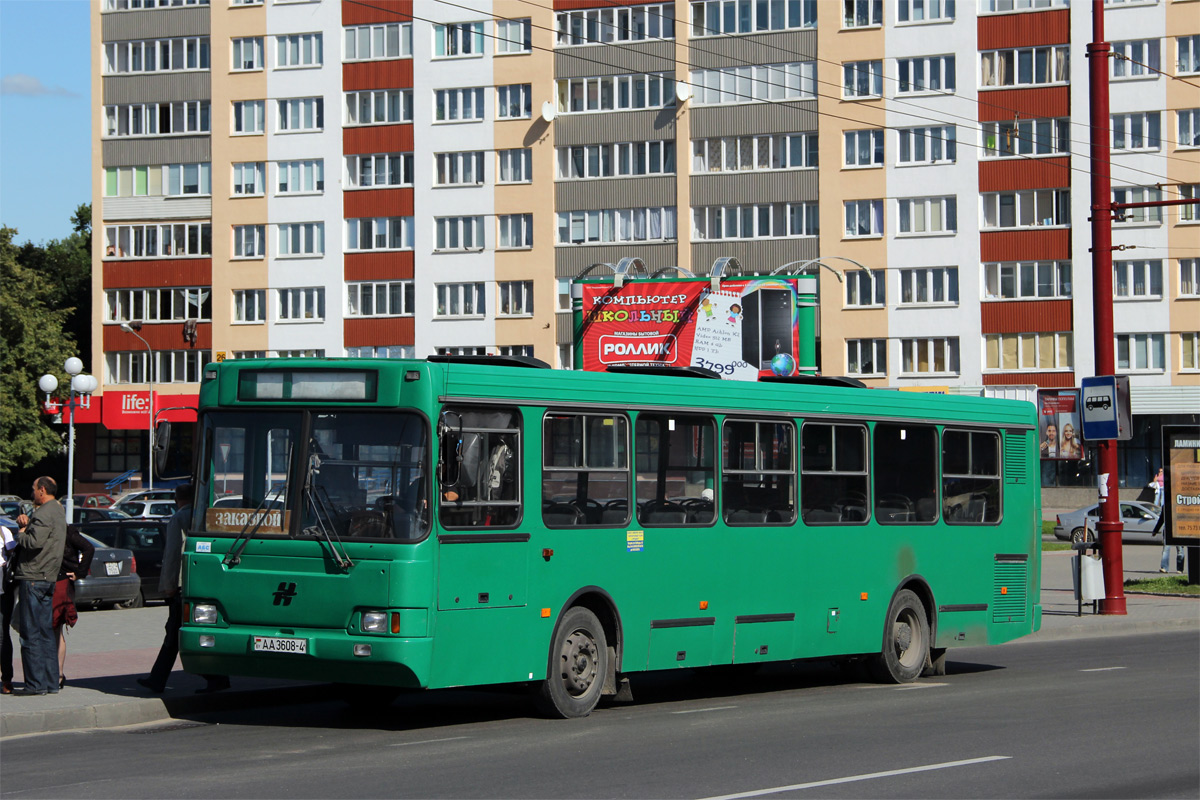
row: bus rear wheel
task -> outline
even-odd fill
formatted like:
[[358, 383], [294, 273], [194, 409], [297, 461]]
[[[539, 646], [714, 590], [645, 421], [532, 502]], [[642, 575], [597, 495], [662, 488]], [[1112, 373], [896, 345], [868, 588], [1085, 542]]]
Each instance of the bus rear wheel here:
[[608, 669], [608, 650], [605, 632], [597, 617], [586, 608], [572, 607], [561, 619], [550, 648], [547, 677], [538, 688], [536, 699], [539, 710], [547, 716], [562, 718], [587, 717], [599, 701]]
[[905, 589], [896, 594], [890, 605], [886, 619], [882, 653], [874, 658], [872, 673], [878, 681], [888, 683], [905, 683], [915, 681], [924, 670], [930, 651], [930, 628], [922, 602], [913, 591]]

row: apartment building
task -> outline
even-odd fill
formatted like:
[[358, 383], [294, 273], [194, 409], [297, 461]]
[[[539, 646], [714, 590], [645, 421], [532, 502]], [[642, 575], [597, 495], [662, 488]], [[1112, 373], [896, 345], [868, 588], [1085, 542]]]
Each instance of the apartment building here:
[[[546, 0], [362, 0], [98, 0], [94, 7], [94, 370], [102, 381], [101, 419], [80, 463], [98, 479], [143, 465], [151, 376], [158, 410], [193, 404], [202, 369], [212, 359], [283, 355], [422, 356], [434, 353], [519, 353], [571, 368], [570, 281], [593, 265], [636, 255], [651, 272], [673, 266], [705, 275], [718, 258], [734, 257], [745, 273], [807, 263], [820, 282], [820, 367], [885, 388], [1070, 387], [1093, 372], [1086, 44], [1091, 36], [1091, 4], [1041, 0]], [[1132, 213], [1114, 229], [1117, 371], [1132, 376], [1139, 439], [1123, 450], [1131, 483], [1151, 467], [1158, 423], [1195, 418], [1200, 404], [1200, 211], [1179, 207]], [[1195, 196], [1200, 182], [1200, 0], [1124, 0], [1105, 4], [1112, 58], [1113, 192], [1118, 201]]]

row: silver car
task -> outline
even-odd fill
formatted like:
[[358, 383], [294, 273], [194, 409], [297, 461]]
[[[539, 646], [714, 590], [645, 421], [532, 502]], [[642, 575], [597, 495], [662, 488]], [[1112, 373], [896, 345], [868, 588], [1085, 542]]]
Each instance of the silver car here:
[[[1159, 509], [1152, 504], [1139, 501], [1120, 501], [1120, 517], [1124, 527], [1121, 541], [1128, 543], [1162, 543], [1161, 531], [1156, 536], [1152, 533], [1159, 519]], [[1100, 513], [1098, 503], [1070, 512], [1057, 515], [1054, 533], [1058, 539], [1075, 542], [1092, 541], [1096, 536]]]
[[174, 501], [147, 500], [138, 499], [119, 503], [113, 508], [132, 517], [147, 517], [156, 518], [173, 516], [177, 508]]

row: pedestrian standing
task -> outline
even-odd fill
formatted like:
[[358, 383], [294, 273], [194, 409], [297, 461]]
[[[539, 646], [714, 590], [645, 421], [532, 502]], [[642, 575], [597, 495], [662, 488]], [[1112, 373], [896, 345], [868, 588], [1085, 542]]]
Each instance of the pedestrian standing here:
[[94, 546], [83, 536], [75, 525], [69, 525], [60, 571], [55, 585], [53, 607], [53, 619], [54, 633], [57, 640], [57, 659], [59, 671], [58, 685], [60, 689], [65, 687], [66, 628], [75, 626], [78, 618], [75, 602], [75, 582], [78, 578], [87, 576], [94, 554]]
[[[1164, 528], [1166, 514], [1164, 505], [1165, 499], [1165, 482], [1163, 469], [1159, 468], [1154, 479], [1150, 485], [1155, 491], [1154, 504], [1159, 508], [1159, 516], [1151, 535], [1156, 535]], [[1160, 573], [1168, 573], [1171, 546], [1164, 542], [1160, 564]], [[1176, 546], [1177, 555], [1176, 562], [1177, 572], [1183, 573], [1184, 569], [1184, 547]]]
[[19, 695], [42, 695], [57, 693], [59, 689], [58, 661], [53, 636], [53, 592], [64, 552], [67, 524], [64, 510], [57, 500], [57, 484], [51, 477], [43, 476], [35, 480], [32, 490], [32, 499], [35, 507], [31, 515], [20, 514], [17, 519], [20, 554], [15, 570], [20, 606], [20, 631], [24, 686]]
[[11, 629], [17, 589], [13, 575], [13, 571], [16, 553], [15, 523], [5, 518], [5, 524], [0, 527], [0, 623], [3, 627], [0, 645], [0, 694], [12, 694], [14, 690], [13, 683], [14, 671]]

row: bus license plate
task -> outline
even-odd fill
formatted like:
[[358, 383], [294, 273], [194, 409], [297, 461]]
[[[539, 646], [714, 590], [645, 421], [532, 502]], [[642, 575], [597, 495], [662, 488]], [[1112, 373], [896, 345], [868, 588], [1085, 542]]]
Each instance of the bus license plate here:
[[307, 639], [268, 637], [254, 637], [254, 651], [259, 652], [272, 652], [302, 654], [307, 654]]

